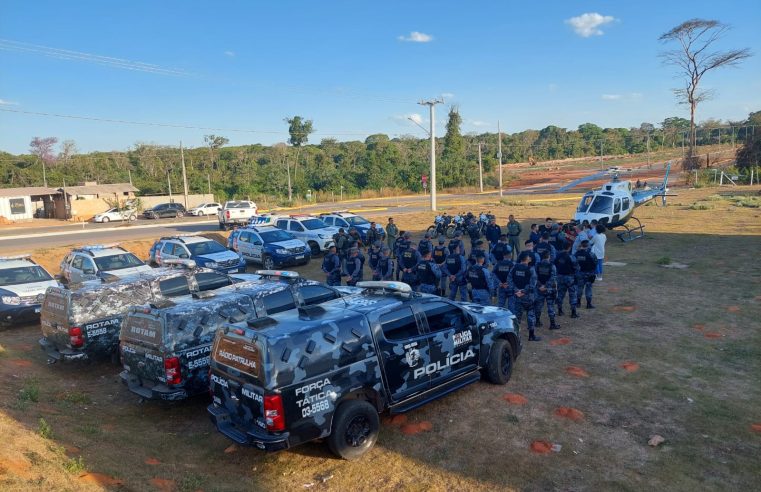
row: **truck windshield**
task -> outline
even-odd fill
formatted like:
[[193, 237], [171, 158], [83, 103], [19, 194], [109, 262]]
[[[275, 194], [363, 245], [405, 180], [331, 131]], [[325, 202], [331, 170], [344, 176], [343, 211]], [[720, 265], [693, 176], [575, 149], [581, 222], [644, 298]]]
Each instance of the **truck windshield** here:
[[217, 253], [227, 251], [224, 247], [215, 241], [210, 240], [202, 242], [186, 244], [190, 252], [191, 256], [196, 256]]
[[99, 270], [106, 271], [111, 271], [141, 266], [145, 264], [131, 253], [124, 253], [115, 255], [99, 257], [94, 259]]
[[225, 208], [251, 208], [249, 203], [247, 202], [227, 202], [225, 206]]
[[309, 219], [300, 222], [306, 229], [311, 230], [315, 230], [324, 228], [329, 227], [320, 219], [315, 219]]
[[359, 225], [368, 224], [369, 222], [365, 219], [362, 217], [358, 216], [354, 216], [352, 217], [346, 217], [345, 219], [349, 224], [354, 226]]
[[266, 243], [272, 243], [291, 240], [295, 237], [285, 231], [279, 230], [274, 230], [260, 233], [262, 240]]
[[21, 267], [4, 269], [0, 270], [0, 286], [4, 286], [39, 282], [51, 280], [51, 277], [45, 270], [38, 266], [30, 266], [28, 267]]
[[598, 195], [594, 200], [589, 210], [589, 213], [607, 214], [611, 212], [613, 199], [611, 197]]

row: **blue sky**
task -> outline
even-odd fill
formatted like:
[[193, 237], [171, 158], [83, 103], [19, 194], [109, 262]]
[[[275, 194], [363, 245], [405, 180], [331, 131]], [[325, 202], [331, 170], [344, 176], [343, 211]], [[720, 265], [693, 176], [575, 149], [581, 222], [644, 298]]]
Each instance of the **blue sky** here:
[[[414, 117], [427, 127], [427, 110], [415, 103], [421, 99], [444, 95], [447, 104], [458, 104], [466, 132], [496, 131], [497, 119], [508, 133], [553, 124], [571, 129], [587, 121], [604, 126], [637, 126], [644, 121], [656, 123], [673, 114], [688, 117], [687, 109], [676, 104], [670, 89], [679, 85], [671, 69], [660, 64], [658, 35], [690, 17], [714, 18], [734, 26], [720, 47], [749, 47], [756, 55], [738, 67], [708, 74], [704, 86], [716, 90], [716, 98], [700, 107], [698, 118], [740, 119], [761, 108], [761, 5], [758, 0], [726, 1], [616, 2], [354, 1], [202, 2], [186, 1], [0, 1], [0, 109], [225, 129], [218, 131], [130, 125], [37, 116], [0, 110], [0, 151], [25, 152], [34, 135], [76, 140], [81, 151], [126, 149], [138, 142], [193, 146], [202, 145], [204, 134], [215, 133], [229, 137], [231, 144], [274, 143], [288, 138], [284, 117], [297, 114], [314, 120], [316, 131], [309, 142], [332, 136], [341, 140], [363, 139], [370, 133], [426, 135], [406, 118]], [[437, 107], [437, 133], [442, 134], [446, 105]]]

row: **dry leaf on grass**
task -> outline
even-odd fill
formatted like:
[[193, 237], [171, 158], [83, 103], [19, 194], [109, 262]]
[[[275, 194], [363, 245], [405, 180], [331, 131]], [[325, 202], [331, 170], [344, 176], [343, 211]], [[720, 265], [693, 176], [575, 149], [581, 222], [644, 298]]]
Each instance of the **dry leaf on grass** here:
[[665, 438], [657, 434], [652, 436], [651, 437], [648, 442], [649, 446], [656, 447], [665, 442]]

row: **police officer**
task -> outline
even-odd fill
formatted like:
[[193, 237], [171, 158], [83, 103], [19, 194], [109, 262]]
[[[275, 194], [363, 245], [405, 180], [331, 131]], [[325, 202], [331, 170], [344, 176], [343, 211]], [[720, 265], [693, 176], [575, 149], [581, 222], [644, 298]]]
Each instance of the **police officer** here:
[[547, 310], [550, 321], [550, 330], [555, 330], [560, 328], [556, 323], [554, 306], [557, 293], [557, 275], [555, 266], [550, 260], [550, 252], [545, 250], [542, 255], [542, 259], [535, 268], [537, 279], [536, 296], [534, 305], [536, 322], [535, 327], [541, 327], [541, 315], [545, 302], [547, 305]]
[[530, 234], [529, 239], [532, 243], [536, 244], [539, 240], [541, 235], [539, 232], [537, 224], [533, 223], [535, 224], [531, 224], [530, 229]]
[[414, 290], [418, 284], [416, 268], [422, 259], [421, 255], [417, 250], [417, 243], [411, 242], [408, 247], [401, 255], [399, 259], [399, 264], [402, 271], [401, 281], [410, 285]]
[[416, 267], [416, 273], [419, 286], [419, 291], [423, 293], [433, 294], [437, 293], [439, 283], [441, 276], [441, 272], [439, 268], [432, 259], [432, 251], [425, 251], [422, 256], [422, 259]]
[[518, 256], [517, 263], [521, 263], [523, 257], [529, 257], [529, 266], [534, 268], [536, 264], [540, 261], [538, 254], [534, 252], [533, 242], [529, 239], [524, 242], [524, 250], [520, 252]]
[[510, 255], [511, 249], [508, 244], [506, 235], [502, 234], [499, 239], [499, 240], [491, 249], [489, 257], [489, 262], [493, 265], [500, 261], [505, 257]]
[[484, 259], [485, 267], [489, 265], [487, 254], [484, 248], [484, 240], [478, 239], [473, 243], [473, 247], [469, 256], [468, 261], [470, 265], [474, 265], [478, 262], [476, 261], [477, 255], [484, 255]]
[[418, 246], [418, 250], [422, 256], [425, 251], [433, 252], [433, 244], [431, 240], [431, 236], [429, 233], [425, 233], [424, 238], [419, 242]]
[[489, 218], [489, 222], [485, 229], [485, 236], [489, 244], [489, 252], [495, 246], [499, 240], [502, 233], [500, 226], [496, 222], [496, 218], [492, 216]]
[[483, 251], [475, 251], [474, 256], [476, 264], [469, 267], [467, 273], [467, 280], [471, 287], [471, 293], [473, 302], [486, 306], [490, 304], [491, 294], [494, 290], [496, 283], [493, 275], [484, 265], [485, 259], [485, 255]]
[[408, 232], [402, 231], [401, 237], [397, 240], [395, 254], [397, 259], [396, 268], [396, 280], [399, 280], [401, 273], [402, 268], [401, 261], [400, 262], [402, 253], [408, 249], [410, 244], [410, 233]]
[[460, 301], [464, 301], [467, 299], [466, 288], [467, 280], [466, 276], [467, 270], [467, 263], [464, 257], [460, 252], [460, 246], [455, 243], [454, 249], [447, 257], [444, 264], [444, 273], [447, 277], [449, 281], [449, 299], [454, 301], [459, 289], [460, 295]]
[[465, 247], [464, 243], [462, 239], [462, 231], [456, 231], [454, 238], [450, 240], [448, 247], [450, 254], [453, 252], [456, 246], [459, 247], [459, 254], [465, 256]]
[[370, 226], [366, 234], [366, 244], [370, 245], [374, 245], [376, 241], [378, 241], [381, 239], [379, 231], [376, 227], [375, 221], [371, 221]]
[[546, 232], [541, 235], [539, 242], [534, 246], [534, 251], [539, 257], [541, 259], [545, 251], [550, 251], [550, 261], [553, 262], [556, 256], [556, 251], [553, 245], [549, 242], [550, 234]]
[[514, 267], [514, 263], [511, 258], [505, 255], [497, 261], [496, 261], [493, 269], [493, 273], [498, 283], [497, 290], [497, 306], [502, 308], [506, 307], [512, 312], [514, 309], [514, 294], [513, 289], [510, 283], [510, 273]]
[[471, 244], [471, 252], [475, 247], [475, 243], [480, 239], [481, 235], [480, 230], [479, 232], [478, 224], [476, 219], [472, 217], [468, 219], [469, 223], [466, 230], [470, 238]]
[[508, 244], [512, 248], [511, 259], [516, 255], [517, 255], [520, 249], [520, 235], [522, 231], [522, 228], [519, 222], [517, 222], [511, 213], [508, 218], [507, 229], [507, 233], [509, 241]]
[[577, 291], [576, 278], [579, 271], [579, 266], [576, 257], [570, 253], [571, 247], [571, 243], [566, 243], [564, 250], [559, 253], [555, 260], [555, 265], [557, 273], [558, 287], [558, 293], [557, 302], [558, 308], [557, 313], [560, 317], [564, 314], [563, 309], [563, 303], [567, 291], [571, 308], [571, 318], [578, 318], [577, 310], [578, 302], [578, 295]]
[[388, 222], [385, 229], [386, 231], [386, 239], [387, 245], [391, 251], [394, 256], [395, 252], [396, 241], [399, 236], [400, 232], [397, 225], [394, 222], [393, 217], [389, 217]]
[[330, 286], [341, 285], [341, 261], [336, 252], [336, 245], [331, 245], [328, 252], [323, 259], [321, 270], [327, 275], [326, 283]]
[[375, 272], [379, 259], [381, 255], [381, 244], [382, 244], [380, 240], [376, 240], [371, 246], [368, 252], [368, 256], [367, 260], [370, 268], [372, 272]]
[[352, 286], [356, 285], [356, 283], [362, 280], [363, 275], [362, 262], [359, 256], [359, 252], [358, 248], [354, 247], [349, 250], [349, 258], [347, 258], [344, 276], [350, 277], [347, 280], [347, 285]]
[[517, 323], [521, 322], [523, 312], [526, 311], [530, 341], [538, 341], [542, 338], [535, 335], [534, 295], [537, 283], [535, 270], [529, 266], [531, 255], [522, 253], [519, 257], [519, 263], [515, 265], [510, 274], [511, 285], [514, 289], [515, 295], [514, 305], [516, 309], [512, 312], [516, 317]]
[[391, 251], [386, 245], [381, 249], [381, 254], [378, 260], [376, 267], [373, 273], [373, 280], [392, 280], [394, 275], [394, 263], [390, 256]]
[[[439, 268], [441, 271], [448, 255], [448, 248], [444, 245], [445, 241], [444, 237], [440, 236], [438, 239], [438, 245], [433, 248], [432, 257], [433, 260]], [[442, 296], [446, 295], [446, 275], [441, 275], [439, 287], [439, 295]]]
[[338, 256], [340, 260], [343, 269], [345, 265], [347, 257], [348, 257], [349, 243], [348, 237], [345, 232], [344, 228], [339, 228], [338, 234], [334, 236], [334, 240], [336, 247]]
[[355, 227], [351, 227], [348, 233], [348, 237], [350, 244], [350, 248], [359, 248], [363, 247], [363, 243], [361, 237], [359, 233]]
[[582, 291], [586, 298], [586, 309], [593, 309], [596, 307], [592, 305], [592, 284], [594, 283], [596, 275], [597, 258], [589, 248], [589, 240], [583, 240], [580, 244], [575, 256], [579, 266], [579, 272], [577, 276], [577, 284], [579, 303]]

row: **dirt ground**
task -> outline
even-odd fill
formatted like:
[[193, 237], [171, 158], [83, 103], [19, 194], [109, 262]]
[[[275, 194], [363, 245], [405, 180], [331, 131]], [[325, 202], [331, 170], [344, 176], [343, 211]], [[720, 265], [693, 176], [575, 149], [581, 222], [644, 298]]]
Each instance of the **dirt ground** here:
[[[235, 446], [213, 428], [206, 415], [207, 397], [176, 404], [142, 403], [119, 383], [119, 367], [106, 363], [48, 366], [37, 344], [39, 325], [0, 330], [0, 432], [0, 489], [7, 490], [457, 490], [755, 490], [761, 482], [761, 324], [761, 210], [758, 199], [744, 199], [721, 194], [759, 192], [759, 188], [680, 190], [668, 207], [645, 206], [636, 212], [646, 225], [647, 237], [624, 245], [610, 231], [606, 259], [617, 264], [606, 267], [603, 281], [594, 285], [596, 310], [581, 310], [581, 320], [559, 319], [562, 329], [555, 334], [539, 328], [544, 341], [527, 342], [508, 386], [478, 383], [401, 417], [385, 418], [377, 445], [363, 460], [350, 463], [334, 458], [322, 443], [312, 443], [272, 455]], [[570, 217], [576, 203], [517, 200], [505, 204], [483, 203], [503, 221], [511, 212], [526, 225], [548, 217]], [[418, 232], [431, 221], [430, 214], [396, 215], [400, 227]], [[35, 258], [56, 267], [61, 250], [35, 251]], [[318, 259], [299, 271], [305, 276], [321, 279]], [[144, 258], [150, 241], [123, 244]], [[656, 434], [665, 440], [656, 447], [647, 444]]]

